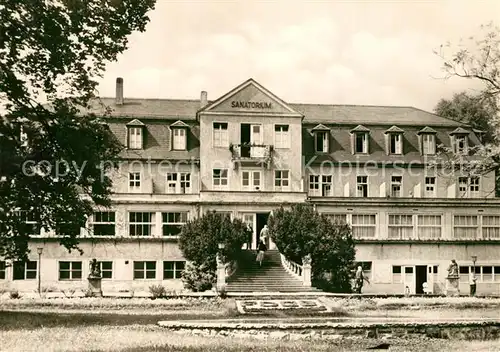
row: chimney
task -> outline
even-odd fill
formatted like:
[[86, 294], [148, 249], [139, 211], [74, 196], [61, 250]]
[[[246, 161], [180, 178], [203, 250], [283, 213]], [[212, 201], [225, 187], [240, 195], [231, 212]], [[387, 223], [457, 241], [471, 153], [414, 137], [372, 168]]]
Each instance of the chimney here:
[[208, 102], [207, 97], [207, 92], [205, 91], [201, 91], [200, 104], [200, 108], [202, 108], [206, 106]]
[[123, 78], [119, 77], [116, 80], [116, 93], [115, 104], [118, 105], [122, 105], [124, 104], [123, 91]]

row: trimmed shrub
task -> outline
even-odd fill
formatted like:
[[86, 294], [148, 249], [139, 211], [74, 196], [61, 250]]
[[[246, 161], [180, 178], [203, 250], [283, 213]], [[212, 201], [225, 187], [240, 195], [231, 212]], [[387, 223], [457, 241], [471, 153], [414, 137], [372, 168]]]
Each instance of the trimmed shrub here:
[[151, 285], [150, 287], [149, 285], [149, 290], [152, 299], [161, 298], [165, 297], [166, 295], [166, 290], [164, 286], [160, 285]]
[[[223, 262], [229, 262], [238, 259], [241, 255], [241, 249], [244, 243], [247, 243], [251, 237], [251, 233], [245, 224], [239, 219], [231, 219], [228, 215], [218, 214], [214, 212], [208, 212], [201, 217], [188, 222], [184, 225], [180, 234], [179, 246], [184, 256], [190, 264], [190, 269], [186, 268], [183, 275], [183, 280], [187, 288], [197, 291], [202, 291], [207, 289], [208, 282], [210, 282], [210, 289], [215, 277], [216, 271], [216, 261], [217, 253], [221, 251]], [[219, 243], [224, 244], [224, 249], [219, 249]], [[199, 284], [194, 281], [201, 279], [203, 283]]]
[[211, 289], [213, 284], [216, 280], [215, 272], [207, 267], [203, 264], [198, 264], [187, 262], [184, 270], [182, 273], [182, 280], [186, 288], [196, 292], [200, 292], [205, 291]]
[[350, 226], [344, 223], [338, 223], [334, 222], [324, 215], [320, 215], [308, 204], [292, 205], [291, 210], [279, 209], [274, 211], [268, 221], [270, 236], [280, 251], [289, 259], [298, 263], [302, 263], [302, 258], [309, 254], [312, 260], [312, 277], [313, 285], [327, 291], [347, 293], [352, 292], [351, 281], [354, 267], [355, 249]]

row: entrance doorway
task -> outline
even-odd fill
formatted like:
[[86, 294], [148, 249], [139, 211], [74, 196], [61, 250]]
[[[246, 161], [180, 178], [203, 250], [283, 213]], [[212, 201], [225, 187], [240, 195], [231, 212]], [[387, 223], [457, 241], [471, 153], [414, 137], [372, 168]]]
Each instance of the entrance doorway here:
[[416, 291], [415, 289], [416, 294], [424, 294], [423, 287], [423, 283], [428, 281], [427, 278], [427, 265], [418, 265], [420, 266], [416, 266], [416, 278], [415, 282], [416, 286]]

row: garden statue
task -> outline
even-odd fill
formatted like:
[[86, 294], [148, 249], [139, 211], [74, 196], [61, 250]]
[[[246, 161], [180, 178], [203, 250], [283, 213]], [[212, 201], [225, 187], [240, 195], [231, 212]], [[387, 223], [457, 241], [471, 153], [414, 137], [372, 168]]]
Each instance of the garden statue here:
[[96, 259], [94, 257], [90, 263], [89, 278], [101, 278], [101, 273], [100, 266]]
[[446, 295], [449, 296], [459, 296], [460, 293], [459, 288], [459, 269], [458, 265], [454, 259], [453, 259], [447, 270], [448, 271], [448, 275], [446, 279]]
[[459, 276], [459, 269], [458, 265], [454, 259], [453, 259], [447, 270], [448, 272], [448, 277], [451, 278], [458, 278]]
[[102, 297], [101, 282], [102, 278], [101, 274], [100, 265], [95, 258], [90, 262], [89, 269], [88, 281], [89, 283], [89, 292], [90, 296], [97, 297]]

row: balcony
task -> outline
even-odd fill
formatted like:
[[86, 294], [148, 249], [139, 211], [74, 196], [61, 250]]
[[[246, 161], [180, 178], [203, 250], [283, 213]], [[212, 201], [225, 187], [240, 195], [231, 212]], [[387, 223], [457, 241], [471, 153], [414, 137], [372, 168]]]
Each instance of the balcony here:
[[269, 145], [265, 145], [249, 144], [246, 143], [242, 144], [231, 144], [229, 148], [232, 154], [233, 167], [237, 170], [238, 165], [249, 166], [264, 166], [269, 169], [271, 165], [272, 160], [273, 146]]

